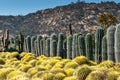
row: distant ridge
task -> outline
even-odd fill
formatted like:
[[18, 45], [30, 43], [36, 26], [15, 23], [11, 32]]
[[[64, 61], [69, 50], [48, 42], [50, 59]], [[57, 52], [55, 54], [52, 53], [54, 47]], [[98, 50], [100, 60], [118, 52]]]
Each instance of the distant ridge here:
[[88, 3], [82, 2], [72, 3], [68, 5], [63, 6], [59, 6], [54, 8], [42, 10], [36, 11], [38, 12], [27, 14], [29, 15], [21, 16], [0, 16], [0, 33], [2, 33], [2, 30], [8, 28], [10, 31], [11, 35], [14, 35], [19, 33], [19, 31], [21, 31], [26, 35], [30, 35], [47, 34], [49, 35], [54, 32], [57, 33], [61, 32], [68, 33], [68, 24], [71, 23], [72, 23], [72, 27], [74, 32], [79, 32], [90, 31], [94, 32], [97, 26], [98, 26], [97, 21], [97, 16], [101, 13], [110, 13], [116, 16], [118, 20], [119, 23], [120, 21], [120, 3], [116, 3], [112, 1], [113, 2], [109, 2], [93, 3]]

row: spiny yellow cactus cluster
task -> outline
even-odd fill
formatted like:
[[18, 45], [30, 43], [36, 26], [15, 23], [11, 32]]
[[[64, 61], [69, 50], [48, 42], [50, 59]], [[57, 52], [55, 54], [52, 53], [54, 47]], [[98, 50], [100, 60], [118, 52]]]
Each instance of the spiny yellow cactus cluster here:
[[111, 61], [106, 61], [102, 62], [99, 64], [97, 64], [93, 61], [88, 60], [86, 57], [82, 56], [78, 56], [72, 60], [68, 59], [62, 59], [62, 58], [58, 56], [54, 57], [47, 57], [43, 55], [37, 57], [33, 54], [31, 53], [27, 53], [23, 52], [20, 54], [17, 52], [0, 52], [0, 80], [120, 80], [120, 63], [115, 63]]

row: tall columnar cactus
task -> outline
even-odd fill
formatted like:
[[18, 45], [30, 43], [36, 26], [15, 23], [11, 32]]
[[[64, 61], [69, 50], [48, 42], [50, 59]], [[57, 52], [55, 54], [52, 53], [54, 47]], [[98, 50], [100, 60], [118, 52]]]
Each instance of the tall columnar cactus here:
[[43, 48], [44, 50], [43, 46], [44, 42], [43, 44], [44, 39], [41, 39], [40, 42], [40, 52], [41, 54], [39, 55], [43, 55]]
[[65, 37], [63, 44], [64, 53], [64, 57], [62, 57], [66, 59], [67, 57], [67, 39]]
[[89, 32], [88, 35], [87, 33], [85, 38], [86, 48], [86, 56], [89, 60], [93, 60], [93, 55], [94, 57], [93, 53], [92, 42], [92, 36]]
[[119, 23], [116, 27], [115, 34], [115, 60], [116, 62], [120, 62], [120, 25]]
[[37, 37], [33, 36], [31, 38], [31, 53], [34, 53], [35, 52], [35, 48], [34, 45], [35, 47], [34, 42], [36, 39], [36, 38]]
[[28, 36], [24, 39], [26, 39], [26, 44], [23, 44], [27, 46], [27, 52], [31, 52], [31, 40], [30, 36]]
[[[14, 41], [15, 45], [15, 49], [18, 51], [19, 51], [19, 47], [18, 49], [19, 45], [19, 38], [18, 34], [15, 38], [15, 43]], [[26, 51], [26, 45], [24, 45], [24, 51]], [[24, 42], [25, 44], [25, 41]]]
[[45, 53], [46, 51], [45, 52], [46, 48], [45, 50], [46, 46], [46, 41], [47, 37], [43, 37], [43, 55], [47, 54]]
[[52, 44], [54, 40], [57, 42], [57, 36], [54, 32], [52, 35], [51, 33], [50, 40], [50, 54], [53, 54], [52, 49]]
[[38, 57], [41, 53], [40, 48], [41, 50], [40, 46], [41, 48], [40, 43], [41, 38], [42, 40], [42, 36], [40, 35], [38, 36], [37, 37], [37, 49]]
[[77, 48], [78, 50], [77, 43], [77, 34], [73, 34], [73, 38], [72, 45], [72, 59], [76, 57], [77, 55]]
[[37, 57], [38, 55], [38, 51], [37, 42], [37, 38], [34, 42], [34, 52]]
[[102, 61], [108, 60], [107, 59], [107, 42], [106, 35], [105, 35], [102, 40]]
[[115, 60], [115, 59], [114, 55], [115, 57], [114, 52], [114, 39], [115, 27], [111, 26], [107, 29], [107, 37], [106, 35], [107, 39], [107, 52], [108, 60], [116, 61]]
[[68, 59], [72, 59], [72, 35], [69, 35], [67, 38], [67, 57]]
[[95, 60], [97, 63], [101, 62], [101, 52], [102, 44], [101, 46], [102, 42], [102, 39], [104, 34], [104, 30], [100, 27], [98, 27], [96, 31], [95, 38]]
[[48, 57], [50, 57], [50, 38], [47, 38], [46, 41], [46, 47], [45, 50], [46, 48], [45, 52], [46, 50], [45, 55]]
[[19, 51], [20, 53], [23, 52], [24, 44], [24, 34], [23, 36], [22, 32], [20, 32], [19, 37]]
[[8, 49], [9, 43], [10, 45], [9, 36], [9, 30], [7, 28], [5, 31], [5, 34], [3, 34], [2, 39], [2, 51], [7, 51]]
[[52, 57], [56, 56], [57, 54], [57, 41], [56, 40], [52, 40], [50, 44], [51, 45], [50, 50], [51, 50], [50, 55]]
[[[27, 42], [27, 38], [25, 38], [24, 41], [24, 47], [23, 45], [24, 49], [24, 52], [28, 52]], [[18, 47], [20, 47], [20, 44], [18, 44]], [[19, 41], [19, 40], [18, 39], [18, 41]]]
[[64, 55], [63, 43], [64, 41], [64, 34], [63, 33], [59, 33], [58, 39], [57, 50], [57, 56], [61, 56], [63, 59]]
[[79, 34], [76, 34], [75, 37], [75, 41], [76, 47], [75, 45], [76, 52], [76, 56], [80, 56], [79, 50], [78, 41]]
[[79, 54], [83, 56], [86, 56], [85, 52], [86, 54], [85, 49], [85, 41], [84, 36], [80, 35], [78, 38], [78, 44], [79, 50]]

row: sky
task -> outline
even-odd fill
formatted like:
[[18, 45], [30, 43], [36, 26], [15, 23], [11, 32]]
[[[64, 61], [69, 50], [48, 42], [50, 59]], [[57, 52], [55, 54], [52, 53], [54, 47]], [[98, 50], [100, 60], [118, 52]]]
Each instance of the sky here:
[[[26, 14], [35, 12], [39, 10], [43, 10], [49, 8], [53, 8], [57, 6], [67, 5], [68, 4], [72, 2], [76, 2], [78, 0], [0, 0], [0, 15], [26, 15]], [[118, 3], [119, 1], [120, 3], [120, 0], [85, 0], [85, 2], [98, 2], [96, 3], [103, 1], [114, 1]], [[84, 0], [80, 0], [82, 1]]]

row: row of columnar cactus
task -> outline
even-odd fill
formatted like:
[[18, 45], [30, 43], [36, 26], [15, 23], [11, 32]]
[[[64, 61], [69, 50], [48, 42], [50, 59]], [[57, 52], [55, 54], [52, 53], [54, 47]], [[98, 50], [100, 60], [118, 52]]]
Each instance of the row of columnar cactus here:
[[[82, 55], [87, 57], [88, 59], [93, 60], [93, 55], [94, 57], [92, 46], [92, 37], [91, 33], [89, 33], [85, 36], [77, 34], [73, 34], [73, 36], [71, 35], [67, 36], [66, 40], [64, 40], [65, 36], [63, 33], [61, 33], [58, 35], [58, 39], [57, 36], [55, 33], [51, 35], [51, 36], [46, 39], [39, 36], [36, 38], [35, 36], [31, 37], [31, 50], [28, 51], [32, 51], [31, 52], [36, 54], [36, 56], [40, 55], [53, 56], [61, 56], [63, 58], [73, 59], [74, 57]], [[26, 46], [26, 40], [28, 44], [28, 42], [26, 39], [25, 44]]]
[[[39, 36], [35, 37], [36, 36], [30, 37], [26, 37], [24, 41], [25, 45], [25, 51], [28, 52], [35, 53], [37, 57], [38, 55], [55, 56], [61, 56], [63, 58], [73, 59], [74, 58], [81, 55], [85, 56], [89, 59], [91, 60], [95, 60], [98, 63], [105, 60], [110, 60], [118, 62], [120, 62], [119, 56], [120, 52], [119, 47], [120, 42], [119, 37], [120, 34], [119, 33], [120, 30], [119, 29], [120, 25], [118, 25], [115, 31], [115, 27], [111, 26], [107, 29], [107, 32], [105, 36], [104, 34], [104, 30], [100, 27], [97, 28], [95, 35], [95, 50], [93, 48], [93, 37], [91, 33], [87, 33], [85, 36], [81, 34], [76, 33], [76, 34], [65, 36], [65, 34], [61, 33], [58, 35], [54, 33], [50, 36], [46, 37]], [[94, 53], [95, 52], [95, 55]]]

